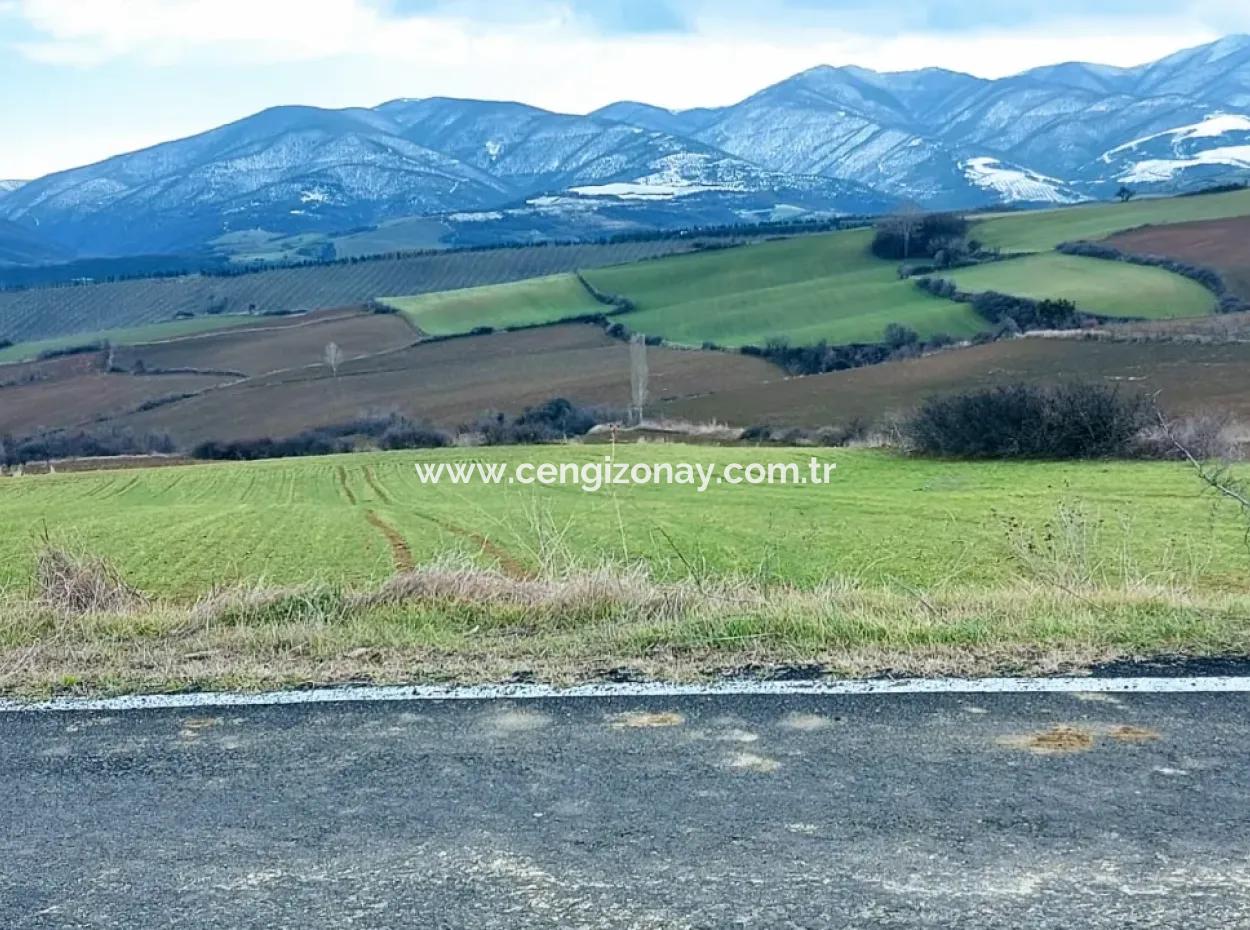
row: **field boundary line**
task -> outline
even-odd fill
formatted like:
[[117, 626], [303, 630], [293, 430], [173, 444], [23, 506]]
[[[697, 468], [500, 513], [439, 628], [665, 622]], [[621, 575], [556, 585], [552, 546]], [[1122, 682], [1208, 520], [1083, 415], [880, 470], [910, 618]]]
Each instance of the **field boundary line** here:
[[269, 692], [208, 692], [134, 695], [104, 698], [63, 697], [40, 701], [0, 698], [0, 713], [145, 710], [342, 703], [445, 701], [472, 700], [542, 700], [584, 698], [653, 698], [717, 696], [864, 696], [885, 698], [898, 695], [1055, 694], [1179, 694], [1250, 693], [1250, 676], [1212, 676], [1208, 677], [1121, 677], [991, 678], [971, 679], [941, 678], [822, 680], [795, 681], [735, 680], [690, 684], [655, 682], [606, 682], [563, 687], [543, 684], [345, 686]]

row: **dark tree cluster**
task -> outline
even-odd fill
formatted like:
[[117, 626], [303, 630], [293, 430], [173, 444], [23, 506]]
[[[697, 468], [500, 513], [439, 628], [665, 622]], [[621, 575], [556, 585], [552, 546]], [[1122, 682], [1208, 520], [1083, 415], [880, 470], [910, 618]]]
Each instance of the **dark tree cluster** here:
[[1127, 396], [1110, 387], [1097, 384], [1070, 383], [1058, 385], [1017, 384], [931, 398], [903, 424], [903, 435], [914, 451], [931, 455], [976, 458], [1081, 459], [1131, 456], [1137, 436], [1148, 424], [1148, 410], [1141, 396]]
[[599, 409], [579, 406], [564, 398], [554, 398], [539, 406], [526, 408], [520, 415], [510, 418], [501, 412], [482, 416], [476, 422], [463, 427], [464, 431], [480, 435], [484, 444], [493, 445], [531, 444], [555, 442], [584, 435], [599, 423], [621, 418]]
[[450, 444], [453, 438], [445, 431], [412, 421], [398, 414], [385, 416], [365, 417], [338, 424], [307, 430], [289, 437], [275, 439], [270, 437], [232, 441], [208, 441], [195, 446], [191, 452], [193, 458], [210, 460], [249, 460], [331, 454], [355, 451], [363, 445], [387, 450], [417, 448], [440, 448]]
[[950, 213], [929, 213], [902, 211], [881, 218], [876, 224], [871, 250], [878, 258], [900, 261], [922, 258], [935, 258], [944, 252], [948, 258], [953, 254], [964, 254], [968, 248], [966, 241], [969, 223], [962, 215]]
[[947, 334], [937, 334], [923, 341], [915, 330], [898, 323], [887, 324], [882, 342], [832, 345], [823, 340], [811, 345], [791, 346], [784, 338], [769, 339], [763, 346], [747, 345], [740, 348], [742, 354], [764, 358], [782, 367], [790, 374], [805, 375], [863, 367], [915, 356], [925, 351], [951, 345], [955, 340]]
[[137, 433], [129, 429], [101, 429], [91, 430], [42, 432], [21, 437], [0, 436], [0, 465], [13, 466], [28, 463], [73, 458], [152, 454], [157, 453], [168, 454], [176, 451], [173, 441], [167, 433]]

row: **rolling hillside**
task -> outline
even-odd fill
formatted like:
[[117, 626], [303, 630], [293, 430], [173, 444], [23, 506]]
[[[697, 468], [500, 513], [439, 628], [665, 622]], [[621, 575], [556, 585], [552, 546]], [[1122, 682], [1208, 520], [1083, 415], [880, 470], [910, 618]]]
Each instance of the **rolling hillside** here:
[[1040, 300], [1049, 298], [1070, 300], [1082, 311], [1105, 316], [1156, 319], [1197, 316], [1209, 313], [1215, 308], [1215, 296], [1196, 282], [1163, 269], [1051, 252], [943, 272], [942, 276], [954, 281], [960, 289], [972, 292], [994, 291]]
[[879, 342], [888, 323], [902, 323], [927, 336], [942, 332], [955, 336], [969, 336], [984, 327], [968, 307], [929, 296], [897, 276], [895, 264], [873, 258], [867, 251], [871, 232], [859, 230], [763, 243], [730, 251], [717, 251], [585, 273], [588, 281], [601, 291], [624, 296], [636, 304], [637, 310], [621, 318], [632, 330], [695, 346], [707, 340], [725, 346], [761, 344], [771, 338], [784, 338], [797, 345], [825, 339], [832, 343]]

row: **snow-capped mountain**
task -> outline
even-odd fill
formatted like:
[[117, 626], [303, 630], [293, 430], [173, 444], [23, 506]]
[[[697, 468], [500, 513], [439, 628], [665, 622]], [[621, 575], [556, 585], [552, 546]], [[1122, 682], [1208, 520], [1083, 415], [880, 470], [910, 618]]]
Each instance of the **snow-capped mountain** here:
[[1133, 69], [1068, 62], [993, 81], [937, 68], [885, 74], [857, 67], [813, 67], [730, 106], [673, 111], [634, 101], [618, 102], [585, 116], [555, 113], [522, 104], [437, 98], [392, 101], [370, 109], [275, 108], [202, 134], [22, 184], [0, 181], [0, 217], [44, 242], [81, 255], [195, 251], [228, 233], [258, 229], [281, 235], [337, 232], [417, 215], [438, 218], [461, 241], [483, 242], [600, 235], [620, 231], [820, 214], [877, 212], [906, 201], [940, 209], [1007, 203], [1069, 203], [1111, 196], [1121, 184], [1161, 192], [1250, 177], [1250, 37], [1234, 36]]

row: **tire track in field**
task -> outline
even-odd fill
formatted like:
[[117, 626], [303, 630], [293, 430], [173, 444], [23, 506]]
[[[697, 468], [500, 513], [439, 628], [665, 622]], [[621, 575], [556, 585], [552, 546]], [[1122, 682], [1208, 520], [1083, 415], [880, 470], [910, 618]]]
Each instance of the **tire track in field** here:
[[388, 504], [393, 504], [393, 501], [388, 494], [377, 481], [371, 466], [365, 465], [363, 468], [364, 476], [367, 483], [381, 501]]
[[343, 465], [336, 465], [336, 474], [343, 493], [350, 505], [355, 506], [357, 502], [356, 496], [349, 486], [346, 470]]
[[365, 517], [369, 523], [383, 534], [390, 548], [395, 567], [398, 572], [412, 571], [415, 567], [415, 562], [410, 548], [407, 542], [399, 532], [384, 520], [374, 510], [368, 510]]
[[447, 532], [471, 542], [488, 555], [497, 561], [506, 576], [517, 579], [530, 577], [530, 573], [526, 566], [507, 550], [484, 535], [431, 515], [413, 511], [414, 515], [432, 523]]

